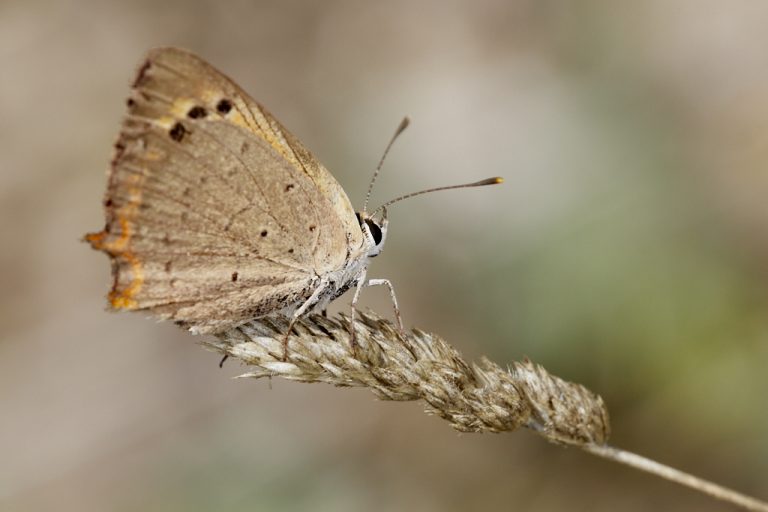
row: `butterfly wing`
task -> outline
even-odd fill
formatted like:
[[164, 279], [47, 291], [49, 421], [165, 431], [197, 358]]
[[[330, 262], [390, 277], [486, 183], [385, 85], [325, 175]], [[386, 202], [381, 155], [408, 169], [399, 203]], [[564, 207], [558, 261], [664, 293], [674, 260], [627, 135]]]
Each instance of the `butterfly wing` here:
[[86, 236], [93, 246], [108, 253], [112, 259], [114, 283], [108, 299], [114, 309], [148, 310], [161, 318], [172, 319], [200, 333], [219, 331], [302, 302], [311, 294], [316, 277], [340, 268], [348, 256], [362, 245], [362, 236], [349, 200], [334, 178], [289, 132], [227, 77], [196, 56], [182, 50], [167, 48], [152, 50], [138, 71], [111, 167], [105, 203], [107, 221], [104, 231]]

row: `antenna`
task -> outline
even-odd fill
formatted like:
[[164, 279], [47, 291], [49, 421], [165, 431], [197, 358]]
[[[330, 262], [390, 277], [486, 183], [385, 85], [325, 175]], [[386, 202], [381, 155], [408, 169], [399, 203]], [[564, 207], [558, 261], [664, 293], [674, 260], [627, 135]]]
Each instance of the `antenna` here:
[[503, 178], [499, 177], [494, 177], [492, 178], [488, 178], [477, 182], [471, 183], [440, 187], [423, 190], [407, 194], [393, 199], [378, 207], [372, 214], [373, 216], [379, 211], [394, 203], [398, 202], [405, 199], [424, 194], [438, 191], [462, 188], [467, 188], [499, 184], [503, 183]]
[[372, 192], [373, 187], [384, 161], [390, 149], [397, 138], [410, 124], [410, 120], [406, 115], [402, 120], [389, 142], [376, 168], [369, 184], [363, 208], [363, 217], [365, 217], [368, 203]]

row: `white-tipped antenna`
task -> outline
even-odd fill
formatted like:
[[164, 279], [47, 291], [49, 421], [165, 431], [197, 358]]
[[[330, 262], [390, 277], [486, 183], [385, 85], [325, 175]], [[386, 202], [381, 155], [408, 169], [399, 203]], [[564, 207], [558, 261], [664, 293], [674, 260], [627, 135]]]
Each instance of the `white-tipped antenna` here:
[[385, 159], [390, 149], [397, 138], [410, 124], [410, 120], [406, 115], [400, 123], [388, 144], [376, 168], [369, 184], [363, 208], [363, 216], [366, 216], [367, 207], [372, 191], [375, 182]]
[[499, 177], [495, 177], [489, 178], [477, 182], [433, 188], [411, 193], [395, 198], [376, 208], [372, 214], [373, 217], [379, 211], [394, 203], [398, 202], [405, 199], [424, 194], [438, 191], [462, 188], [478, 187], [480, 186], [493, 185], [503, 183], [503, 178]]

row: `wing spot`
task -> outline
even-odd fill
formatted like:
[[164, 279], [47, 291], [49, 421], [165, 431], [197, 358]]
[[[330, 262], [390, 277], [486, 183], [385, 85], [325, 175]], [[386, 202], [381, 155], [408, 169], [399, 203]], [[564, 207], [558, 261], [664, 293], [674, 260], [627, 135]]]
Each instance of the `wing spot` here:
[[268, 235], [268, 231], [265, 229], [266, 230], [262, 230], [260, 234], [262, 238], [263, 237], [266, 237]]
[[126, 100], [126, 104], [128, 108], [133, 108], [135, 105], [136, 104], [134, 99], [130, 97]]
[[247, 142], [243, 142], [240, 149], [241, 154], [245, 154], [250, 148], [249, 144]]
[[294, 253], [294, 249], [292, 248], [288, 250], [289, 255], [290, 254], [293, 254]]
[[114, 167], [123, 155], [126, 149], [125, 145], [121, 142], [117, 142], [114, 146], [114, 154], [111, 163]]
[[287, 184], [285, 187], [285, 192], [288, 192], [292, 190], [295, 186], [294, 184]]
[[225, 115], [230, 112], [232, 108], [232, 104], [231, 101], [225, 98], [226, 99], [222, 99], [218, 102], [216, 106], [216, 110], [220, 113]]
[[169, 134], [172, 139], [180, 143], [188, 132], [185, 127], [179, 122], [178, 122], [169, 130]]
[[207, 111], [203, 107], [199, 106], [194, 106], [188, 111], [187, 116], [193, 119], [205, 118], [207, 115]]
[[316, 226], [314, 225], [310, 225], [309, 227], [309, 231], [312, 232], [314, 232], [316, 230]]
[[172, 260], [169, 260], [165, 262], [164, 267], [165, 272], [170, 273], [172, 268]]
[[238, 272], [233, 272], [231, 276], [231, 278], [232, 282], [236, 282], [238, 279]]
[[109, 198], [104, 201], [104, 206], [108, 208], [113, 206], [113, 202], [112, 198]]

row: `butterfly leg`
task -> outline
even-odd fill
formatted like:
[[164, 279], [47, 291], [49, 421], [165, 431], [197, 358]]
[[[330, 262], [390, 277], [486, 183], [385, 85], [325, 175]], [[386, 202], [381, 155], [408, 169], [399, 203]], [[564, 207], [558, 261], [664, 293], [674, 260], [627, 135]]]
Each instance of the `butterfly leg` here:
[[292, 329], [297, 320], [306, 312], [308, 308], [315, 304], [323, 291], [327, 288], [328, 280], [323, 277], [317, 287], [306, 301], [297, 309], [296, 309], [291, 317], [290, 321], [283, 338], [283, 361], [287, 361], [288, 355], [288, 340]]
[[388, 287], [393, 307], [399, 330], [403, 335], [404, 331], [404, 328], [397, 300], [393, 286], [391, 282], [387, 279], [369, 279], [365, 284], [365, 286], [369, 287], [373, 286], [384, 285]]
[[361, 289], [365, 287], [384, 285], [388, 287], [399, 330], [403, 336], [405, 332], [394, 288], [390, 280], [384, 279], [376, 279], [366, 280], [364, 274], [359, 281], [352, 300], [350, 330], [351, 328], [351, 342], [353, 351], [357, 345], [356, 334], [354, 326], [356, 311], [356, 306]]
[[350, 330], [351, 338], [350, 342], [353, 353], [356, 351], [357, 343], [355, 326], [356, 306], [359, 298], [360, 292], [366, 284], [366, 276], [367, 268], [358, 279], [351, 305], [350, 324]]

